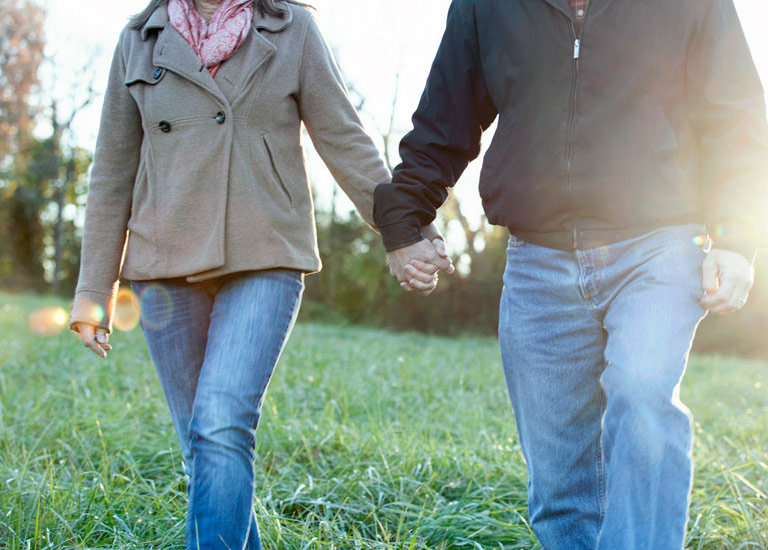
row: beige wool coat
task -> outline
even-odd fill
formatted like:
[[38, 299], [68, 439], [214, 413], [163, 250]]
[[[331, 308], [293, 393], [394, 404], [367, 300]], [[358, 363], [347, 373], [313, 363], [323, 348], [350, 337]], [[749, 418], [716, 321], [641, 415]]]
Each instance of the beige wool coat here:
[[[141, 29], [127, 27], [120, 36], [109, 77], [87, 199], [80, 274], [69, 325], [82, 321], [110, 330], [118, 279], [143, 280], [184, 277], [192, 283], [239, 271], [284, 268], [312, 272], [320, 269], [312, 199], [302, 152], [301, 123], [305, 125], [320, 156], [367, 223], [372, 225], [373, 191], [378, 183], [389, 181], [390, 176], [350, 102], [338, 68], [310, 13], [304, 8], [281, 3], [287, 11], [283, 19], [255, 13], [252, 29], [242, 47], [222, 65], [214, 80], [184, 38], [170, 24], [165, 6], [158, 7]], [[425, 228], [427, 238], [437, 236], [433, 228]]]

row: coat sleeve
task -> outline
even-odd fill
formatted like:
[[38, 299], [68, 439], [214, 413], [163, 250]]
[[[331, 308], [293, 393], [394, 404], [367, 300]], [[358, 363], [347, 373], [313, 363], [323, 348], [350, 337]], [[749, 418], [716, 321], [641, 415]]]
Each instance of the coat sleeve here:
[[301, 117], [316, 149], [336, 181], [352, 201], [362, 217], [369, 225], [373, 226], [373, 193], [377, 184], [389, 180], [390, 174], [370, 136], [366, 133], [355, 109], [350, 100], [340, 72], [331, 52], [314, 20], [310, 18], [306, 32], [299, 75], [299, 86], [298, 101]]
[[692, 115], [692, 123], [699, 145], [702, 202], [707, 223], [715, 247], [735, 250], [751, 260], [757, 248], [765, 246], [764, 227], [768, 202], [768, 125], [766, 115], [764, 91], [754, 64], [732, 0], [707, 0], [703, 5], [689, 49], [687, 64], [687, 83]]
[[70, 327], [77, 322], [86, 322], [111, 331], [112, 316], [127, 234], [127, 225], [131, 209], [134, 182], [138, 168], [143, 132], [138, 108], [125, 83], [125, 62], [121, 47], [121, 40], [114, 55], [104, 101], [88, 191], [82, 244], [80, 272], [70, 318]]
[[391, 184], [379, 185], [376, 190], [374, 219], [381, 232], [386, 250], [393, 250], [418, 242], [418, 227], [431, 223], [435, 219], [436, 211], [446, 200], [449, 188], [454, 185], [471, 160], [480, 154], [482, 134], [499, 114], [489, 93], [482, 70], [473, 2], [469, 0], [454, 0], [449, 9], [446, 28], [418, 107], [413, 117], [413, 130], [404, 137], [400, 145], [401, 164], [395, 168]]

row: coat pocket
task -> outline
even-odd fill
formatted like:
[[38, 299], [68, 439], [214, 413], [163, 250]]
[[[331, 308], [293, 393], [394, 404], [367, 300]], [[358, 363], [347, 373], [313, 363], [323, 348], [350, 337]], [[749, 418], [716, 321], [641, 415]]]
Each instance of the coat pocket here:
[[287, 184], [289, 182], [281, 175], [280, 166], [280, 162], [276, 154], [276, 149], [270, 143], [270, 139], [268, 138], [268, 134], [262, 134], [262, 138], [270, 163], [271, 170], [278, 185], [282, 192], [285, 196], [290, 206], [293, 207], [294, 200]]

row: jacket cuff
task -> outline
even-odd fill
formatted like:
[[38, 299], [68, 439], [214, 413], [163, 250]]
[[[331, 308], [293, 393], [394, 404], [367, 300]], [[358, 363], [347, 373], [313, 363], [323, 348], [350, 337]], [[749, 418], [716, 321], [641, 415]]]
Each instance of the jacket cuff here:
[[419, 242], [425, 238], [421, 232], [418, 221], [405, 221], [379, 227], [382, 237], [383, 244], [386, 251], [390, 252]]
[[106, 330], [110, 334], [112, 330], [112, 320], [115, 302], [116, 293], [106, 293], [97, 291], [83, 290], [76, 293], [71, 310], [69, 324], [70, 330], [74, 330], [74, 324], [79, 322], [93, 325]]

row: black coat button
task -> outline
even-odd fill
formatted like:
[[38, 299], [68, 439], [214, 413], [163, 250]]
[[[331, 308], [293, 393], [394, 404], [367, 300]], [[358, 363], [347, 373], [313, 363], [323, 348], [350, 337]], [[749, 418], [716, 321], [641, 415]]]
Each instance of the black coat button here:
[[164, 71], [163, 69], [158, 67], [154, 72], [153, 76], [156, 80], [162, 77]]
[[219, 111], [216, 116], [215, 119], [218, 124], [222, 124], [224, 123], [226, 119], [226, 115], [223, 111]]
[[163, 120], [159, 122], [159, 127], [161, 131], [166, 133], [170, 132], [172, 128], [171, 124], [167, 121]]

